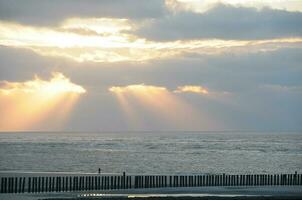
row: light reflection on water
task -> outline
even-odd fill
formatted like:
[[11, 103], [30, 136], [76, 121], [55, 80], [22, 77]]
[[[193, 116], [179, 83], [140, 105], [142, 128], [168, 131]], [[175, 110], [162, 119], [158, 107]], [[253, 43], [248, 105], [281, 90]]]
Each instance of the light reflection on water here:
[[[256, 195], [238, 194], [220, 194], [202, 193], [190, 193], [166, 194], [112, 194], [94, 193], [89, 193], [85, 194], [81, 194], [76, 197], [117, 197], [136, 198], [140, 198], [159, 197], [207, 197], [211, 196], [224, 197], [238, 197], [243, 196], [247, 197], [258, 196], [260, 195]], [[263, 197], [268, 196], [270, 195], [261, 195]]]

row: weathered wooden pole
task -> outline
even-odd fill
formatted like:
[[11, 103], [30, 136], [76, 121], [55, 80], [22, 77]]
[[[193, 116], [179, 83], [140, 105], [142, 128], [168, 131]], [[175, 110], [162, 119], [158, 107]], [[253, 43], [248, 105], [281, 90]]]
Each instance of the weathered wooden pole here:
[[4, 183], [4, 177], [1, 177], [1, 182], [0, 193], [4, 193], [4, 190], [3, 192], [4, 189], [3, 190]]
[[36, 191], [36, 177], [32, 177], [32, 192], [35, 193]]
[[130, 176], [130, 181], [129, 179], [130, 183], [129, 181], [130, 187], [130, 188], [134, 187], [132, 185], [132, 176]]
[[52, 190], [52, 177], [48, 177], [48, 183], [49, 181], [48, 186], [48, 192], [51, 192]]
[[166, 182], [166, 176], [164, 176], [162, 177], [163, 181], [163, 187], [167, 187]]
[[48, 192], [49, 190], [49, 182], [48, 177], [45, 177], [45, 192]]
[[8, 193], [8, 179], [9, 178], [5, 177], [4, 182], [4, 193]]
[[8, 189], [8, 193], [11, 193], [12, 185], [11, 187], [12, 183], [11, 185], [12, 180], [11, 182], [11, 177], [9, 177], [8, 180], [8, 187], [9, 185]]
[[25, 191], [25, 180], [26, 180], [24, 176], [22, 179], [22, 188], [21, 192], [24, 193]]

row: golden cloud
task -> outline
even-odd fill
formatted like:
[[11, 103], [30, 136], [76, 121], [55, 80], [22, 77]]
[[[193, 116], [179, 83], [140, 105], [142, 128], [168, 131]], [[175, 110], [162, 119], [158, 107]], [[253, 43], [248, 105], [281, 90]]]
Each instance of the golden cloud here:
[[115, 93], [119, 93], [136, 92], [145, 92], [149, 93], [158, 92], [167, 92], [167, 89], [164, 87], [155, 86], [142, 84], [134, 84], [136, 85], [120, 86], [113, 86], [109, 88], [109, 91]]
[[35, 76], [34, 80], [31, 80], [23, 82], [12, 82], [4, 81], [0, 82], [0, 93], [7, 95], [11, 95], [21, 93], [35, 94], [40, 93], [44, 93], [49, 95], [55, 95], [63, 93], [75, 93], [79, 94], [84, 93], [87, 91], [81, 86], [77, 85], [73, 83], [61, 73], [55, 72], [54, 72], [52, 78], [48, 81], [43, 80], [41, 79], [37, 76]]
[[[73, 83], [61, 73], [53, 73], [53, 77], [49, 80], [43, 80], [37, 76], [32, 80], [30, 80], [23, 82], [12, 82], [4, 81], [0, 82], [0, 106], [1, 110], [0, 117], [0, 130], [11, 131], [33, 129], [47, 129], [54, 126], [56, 127], [61, 125], [68, 117], [68, 115], [77, 101], [80, 95], [87, 91], [81, 86]], [[43, 123], [47, 118], [52, 118], [52, 120], [48, 120], [47, 122]], [[47, 126], [45, 128], [41, 125]], [[53, 121], [53, 124], [49, 123]]]
[[205, 87], [192, 85], [184, 85], [186, 86], [181, 86], [177, 87], [177, 89], [173, 91], [176, 93], [194, 93], [206, 95], [209, 94], [208, 88], [207, 90]]
[[174, 57], [184, 54], [190, 53], [204, 55], [218, 54], [231, 51], [232, 53], [248, 51], [269, 51], [276, 50], [280, 48], [289, 47], [301, 46], [302, 42], [302, 38], [286, 38], [266, 40], [220, 40], [216, 39], [204, 40], [190, 40], [166, 42], [159, 42], [151, 41], [132, 35], [127, 31], [135, 29], [135, 25], [128, 20], [124, 19], [97, 18], [87, 19], [72, 18], [65, 21], [58, 27], [48, 28], [44, 28], [29, 26], [8, 22], [0, 21], [0, 45], [18, 48], [24, 48], [29, 49], [40, 55], [67, 58], [79, 62], [83, 62], [87, 61], [94, 62], [111, 62], [134, 61], [139, 62], [157, 59], [162, 59]]

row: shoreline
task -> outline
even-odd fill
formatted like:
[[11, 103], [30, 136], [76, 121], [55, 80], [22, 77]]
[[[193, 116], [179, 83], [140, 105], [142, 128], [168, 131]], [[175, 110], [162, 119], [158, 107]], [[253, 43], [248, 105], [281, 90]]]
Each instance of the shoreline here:
[[120, 199], [124, 200], [129, 199], [138, 199], [136, 200], [149, 199], [155, 200], [159, 199], [174, 200], [202, 199], [200, 200], [207, 199], [213, 200], [220, 199], [253, 200], [260, 199], [270, 200], [293, 199], [291, 200], [302, 199], [302, 186], [263, 186], [235, 187], [229, 186], [231, 187], [200, 187], [194, 188], [190, 187], [184, 188], [165, 188], [143, 189], [133, 189], [119, 190], [103, 191], [69, 192], [59, 192], [37, 193], [0, 194], [0, 200], [13, 200], [17, 199], [28, 200], [51, 200], [67, 199], [71, 200], [86, 199], [86, 200], [93, 199]]

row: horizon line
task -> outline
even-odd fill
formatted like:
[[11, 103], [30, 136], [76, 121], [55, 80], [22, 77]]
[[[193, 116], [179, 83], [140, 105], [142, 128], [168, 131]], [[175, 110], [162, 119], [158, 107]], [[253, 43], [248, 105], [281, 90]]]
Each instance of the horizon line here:
[[174, 132], [174, 133], [178, 132], [191, 133], [204, 132], [202, 133], [209, 132], [302, 132], [302, 130], [272, 130], [274, 129], [268, 130], [250, 130], [246, 129], [244, 130], [237, 129], [233, 129], [235, 130], [22, 130], [0, 131], [0, 133], [63, 133], [61, 132], [68, 133], [80, 133], [84, 132], [89, 133], [127, 133], [131, 132], [136, 133], [149, 133], [154, 132], [165, 133], [170, 133]]

